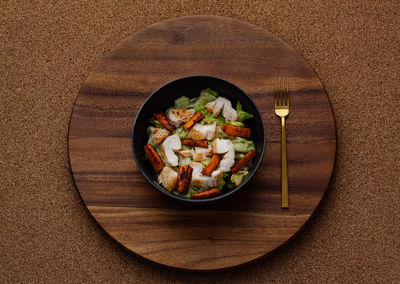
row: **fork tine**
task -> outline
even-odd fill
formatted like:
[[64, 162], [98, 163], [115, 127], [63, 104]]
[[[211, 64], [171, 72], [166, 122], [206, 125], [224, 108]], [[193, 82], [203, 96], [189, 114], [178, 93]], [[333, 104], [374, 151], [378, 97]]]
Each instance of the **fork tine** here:
[[284, 86], [285, 82], [285, 78], [281, 78], [281, 106], [284, 107], [285, 103], [285, 88]]
[[286, 104], [289, 109], [290, 94], [289, 91], [289, 80], [287, 77], [287, 104]]
[[288, 104], [288, 78], [286, 77], [282, 79], [282, 107], [286, 108]]
[[284, 102], [283, 104], [286, 108], [287, 104], [287, 95], [288, 97], [287, 88], [287, 77], [285, 77], [284, 84]]
[[281, 85], [281, 101], [282, 99], [281, 106], [284, 107], [285, 105], [285, 78], [282, 78]]
[[276, 86], [276, 90], [275, 97], [276, 107], [279, 107], [279, 79], [278, 77], [278, 81], [275, 86]]
[[275, 108], [279, 109], [280, 108], [289, 108], [290, 99], [289, 84], [289, 78], [287, 77], [278, 77], [278, 82], [275, 84], [274, 89], [274, 104]]
[[280, 108], [280, 76], [278, 79], [278, 82], [276, 86], [276, 104], [277, 108]]
[[279, 77], [279, 89], [278, 94], [279, 106], [282, 106], [282, 102], [281, 104], [282, 100], [282, 79], [283, 78]]

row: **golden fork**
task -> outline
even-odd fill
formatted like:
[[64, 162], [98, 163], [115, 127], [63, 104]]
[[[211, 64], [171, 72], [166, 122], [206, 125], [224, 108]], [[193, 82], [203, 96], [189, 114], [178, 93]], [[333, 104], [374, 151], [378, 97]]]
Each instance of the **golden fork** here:
[[281, 207], [284, 208], [289, 208], [288, 178], [287, 171], [287, 155], [286, 144], [285, 121], [285, 117], [289, 115], [289, 78], [281, 78], [279, 77], [277, 85], [274, 92], [275, 98], [275, 114], [281, 118], [281, 159], [282, 157], [281, 166], [282, 170], [281, 177], [282, 184]]

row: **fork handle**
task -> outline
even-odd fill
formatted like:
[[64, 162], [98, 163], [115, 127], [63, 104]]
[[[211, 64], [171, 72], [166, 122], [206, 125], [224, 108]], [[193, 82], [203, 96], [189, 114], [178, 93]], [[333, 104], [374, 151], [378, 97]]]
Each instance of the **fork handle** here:
[[281, 203], [281, 207], [284, 208], [289, 208], [289, 202], [288, 185], [287, 164], [287, 154], [286, 143], [285, 122], [285, 117], [281, 117], [281, 122], [282, 126], [281, 133], [281, 155], [282, 159], [281, 164], [282, 173], [281, 174], [282, 188], [281, 199], [282, 197]]

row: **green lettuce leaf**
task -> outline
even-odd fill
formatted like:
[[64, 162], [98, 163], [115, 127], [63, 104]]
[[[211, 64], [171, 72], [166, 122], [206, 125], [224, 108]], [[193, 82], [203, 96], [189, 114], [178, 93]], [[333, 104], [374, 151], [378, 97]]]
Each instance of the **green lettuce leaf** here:
[[187, 108], [190, 102], [190, 99], [187, 97], [186, 96], [182, 96], [182, 97], [177, 98], [174, 102], [175, 107], [180, 109], [184, 109]]
[[255, 150], [254, 142], [250, 140], [245, 139], [240, 137], [234, 137], [236, 138], [232, 139], [231, 140], [234, 145], [234, 148], [235, 152], [246, 153], [250, 151], [251, 150]]
[[217, 126], [216, 131], [216, 138], [225, 139], [233, 139], [234, 137], [227, 134], [223, 131], [222, 132], [221, 126]]
[[222, 189], [225, 185], [226, 183], [224, 179], [221, 179], [219, 184], [218, 187], [221, 191]]
[[196, 193], [199, 192], [200, 188], [197, 188], [191, 185], [190, 185], [188, 189], [188, 190], [187, 194], [182, 194], [176, 191], [173, 191], [172, 193], [178, 196], [188, 199], [190, 199], [191, 196]]
[[[214, 101], [218, 97], [218, 93], [208, 88], [201, 91], [200, 96], [195, 98], [189, 99], [186, 97], [183, 97], [186, 98], [187, 99], [182, 99], [182, 105], [185, 105], [186, 108], [195, 108], [195, 112], [199, 111], [204, 115], [208, 113], [206, 109], [205, 110], [205, 105], [209, 102]], [[182, 97], [179, 99], [184, 98]]]
[[178, 128], [172, 133], [177, 133], [180, 138], [180, 139], [184, 139], [187, 138], [189, 131], [185, 131], [183, 127], [184, 126], [182, 126]]
[[150, 121], [150, 123], [154, 125], [156, 128], [160, 128], [165, 129], [165, 128], [157, 119], [153, 118], [151, 118]]
[[218, 93], [210, 89], [206, 89], [202, 91], [201, 91], [200, 95], [195, 103], [195, 106], [199, 105], [203, 105], [203, 106], [209, 102], [216, 100], [217, 96], [218, 98]]
[[196, 103], [198, 99], [198, 97], [193, 97], [195, 98], [189, 99], [189, 103], [187, 104], [187, 108], [194, 108], [196, 105]]
[[208, 112], [204, 105], [200, 104], [198, 105], [196, 105], [195, 108], [195, 113], [197, 112], [201, 112], [205, 117], [208, 113]]
[[221, 125], [225, 124], [225, 118], [219, 115], [217, 116], [216, 117], [211, 114], [205, 113], [207, 114], [202, 114], [206, 117], [201, 121], [207, 124], [211, 124], [216, 123], [217, 126], [223, 126]]
[[189, 188], [188, 190], [192, 192], [194, 193], [192, 194], [205, 190], [205, 188], [195, 186], [191, 184], [190, 183]]
[[245, 127], [245, 124], [243, 122], [237, 121], [228, 121], [227, 119], [226, 124], [240, 127]]
[[215, 91], [209, 88], [202, 90], [200, 94], [205, 94], [214, 96], [216, 99], [219, 95], [218, 92]]
[[182, 194], [176, 191], [173, 191], [172, 193], [177, 196], [187, 199], [191, 199], [190, 198], [192, 194], [189, 193], [189, 192], [186, 194]]
[[242, 106], [239, 100], [237, 103], [237, 108], [236, 106], [238, 115], [238, 121], [240, 121], [240, 122], [253, 117], [253, 115], [244, 111], [243, 112]]
[[182, 150], [183, 151], [192, 149], [192, 147], [186, 145], [182, 145], [181, 151]]
[[230, 179], [232, 183], [236, 186], [239, 186], [246, 177], [248, 176], [249, 172], [247, 169], [242, 169], [237, 172], [233, 174], [232, 175]]

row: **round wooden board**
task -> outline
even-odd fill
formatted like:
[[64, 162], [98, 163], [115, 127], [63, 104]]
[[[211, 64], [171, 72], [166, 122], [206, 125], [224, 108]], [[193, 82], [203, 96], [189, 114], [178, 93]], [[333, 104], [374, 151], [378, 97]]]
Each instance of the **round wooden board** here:
[[[324, 88], [310, 66], [287, 44], [269, 32], [248, 23], [224, 17], [204, 16], [191, 16], [167, 20], [150, 26], [134, 34], [119, 44], [108, 53], [90, 74], [80, 90], [71, 118], [69, 137], [69, 150], [71, 167], [77, 188], [89, 211], [106, 232], [130, 251], [155, 262], [173, 267], [192, 270], [214, 270], [236, 266], [252, 261], [268, 254], [289, 240], [308, 220], [319, 203], [329, 183], [334, 164], [336, 147], [336, 134], [333, 113]], [[266, 130], [267, 145], [262, 164], [253, 179], [239, 192], [223, 202], [207, 206], [186, 206], [169, 199], [153, 188], [140, 173], [134, 161], [131, 146], [131, 130], [137, 111], [151, 93], [169, 81], [189, 75], [210, 75], [228, 80], [244, 90], [254, 101], [262, 114]], [[278, 76], [289, 77], [291, 88], [291, 107], [287, 125], [289, 188], [291, 206], [289, 210], [282, 210], [280, 206], [281, 187], [280, 176], [280, 119], [274, 114], [273, 91]]]

